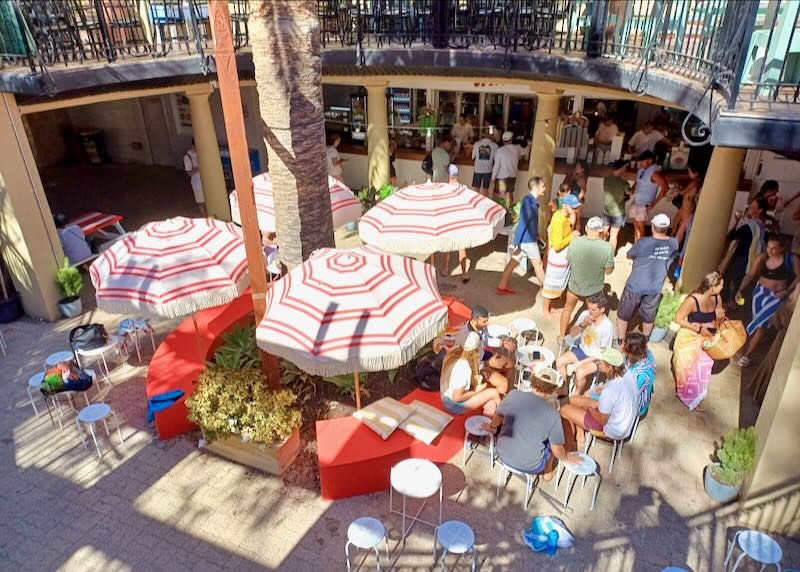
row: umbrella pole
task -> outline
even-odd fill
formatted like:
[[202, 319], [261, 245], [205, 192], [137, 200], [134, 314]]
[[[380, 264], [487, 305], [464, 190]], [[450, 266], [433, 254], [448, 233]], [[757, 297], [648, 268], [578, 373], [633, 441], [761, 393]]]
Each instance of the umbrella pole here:
[[195, 313], [192, 313], [192, 318], [198, 350], [200, 357], [203, 363], [205, 363], [205, 357], [203, 353], [201, 338], [198, 325], [196, 321]]
[[361, 409], [360, 386], [359, 372], [357, 370], [354, 372], [355, 392], [355, 397], [357, 411]]

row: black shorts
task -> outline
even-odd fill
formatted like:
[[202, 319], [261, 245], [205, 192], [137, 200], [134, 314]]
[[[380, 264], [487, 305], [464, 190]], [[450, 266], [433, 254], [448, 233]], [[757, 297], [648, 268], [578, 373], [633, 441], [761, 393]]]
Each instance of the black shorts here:
[[487, 173], [474, 173], [473, 178], [472, 185], [474, 189], [483, 188], [488, 189], [491, 178], [491, 172]]
[[626, 287], [622, 293], [617, 311], [618, 318], [624, 321], [630, 321], [638, 307], [640, 316], [643, 322], [650, 324], [654, 323], [661, 294], [642, 294], [631, 291]]

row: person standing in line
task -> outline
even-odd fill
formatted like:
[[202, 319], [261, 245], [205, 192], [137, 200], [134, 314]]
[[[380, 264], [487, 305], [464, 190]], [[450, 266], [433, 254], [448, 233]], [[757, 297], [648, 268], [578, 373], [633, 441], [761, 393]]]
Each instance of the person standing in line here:
[[577, 197], [581, 204], [576, 211], [576, 216], [574, 226], [575, 230], [580, 232], [582, 228], [582, 208], [585, 203], [585, 199], [588, 187], [588, 175], [585, 164], [581, 161], [576, 161], [570, 174], [565, 179], [564, 184], [568, 185], [571, 193]]
[[326, 150], [327, 167], [328, 175], [335, 178], [341, 182], [343, 182], [342, 164], [348, 159], [341, 158], [338, 152], [338, 147], [341, 142], [341, 136], [338, 134], [332, 134], [329, 138], [329, 144]]
[[628, 181], [622, 177], [627, 165], [627, 161], [618, 160], [611, 164], [612, 174], [603, 178], [604, 194], [604, 208], [602, 216], [604, 225], [603, 232], [607, 237], [614, 253], [616, 253], [618, 242], [618, 236], [621, 229], [625, 224], [625, 203], [631, 191]]
[[523, 148], [513, 142], [513, 133], [510, 131], [505, 131], [502, 135], [502, 145], [496, 152], [491, 177], [490, 185], [496, 184], [495, 192], [500, 196], [507, 196], [509, 201], [509, 206], [514, 206], [514, 192], [520, 158], [527, 149], [527, 145]]
[[627, 255], [633, 262], [632, 269], [619, 301], [617, 326], [618, 332], [618, 343], [620, 347], [627, 333], [628, 323], [638, 308], [642, 323], [642, 333], [647, 339], [651, 334], [664, 283], [667, 276], [669, 266], [679, 251], [678, 241], [667, 234], [670, 227], [670, 219], [664, 214], [658, 214], [651, 220], [652, 236], [644, 237], [632, 246]]
[[484, 135], [481, 139], [474, 144], [472, 150], [472, 158], [474, 161], [474, 172], [472, 184], [473, 190], [485, 196], [490, 197], [491, 193], [491, 188], [490, 184], [495, 157], [498, 146], [488, 135]]
[[570, 272], [565, 305], [560, 320], [560, 333], [558, 341], [560, 343], [566, 334], [573, 312], [579, 301], [604, 290], [604, 279], [606, 274], [612, 274], [614, 267], [614, 255], [610, 244], [602, 239], [603, 221], [598, 217], [592, 217], [586, 223], [586, 235], [573, 239], [567, 252], [567, 259], [570, 265]]
[[184, 170], [189, 177], [195, 200], [202, 217], [207, 217], [204, 201], [204, 195], [201, 178], [198, 158], [195, 146], [195, 141], [192, 137], [191, 147], [185, 153], [183, 158]]
[[645, 235], [645, 226], [650, 212], [666, 195], [668, 191], [668, 184], [666, 179], [660, 171], [660, 166], [655, 163], [655, 156], [652, 151], [645, 151], [638, 158], [639, 169], [637, 174], [632, 203], [629, 210], [629, 217], [634, 220], [635, 236], [635, 243]]
[[456, 124], [452, 127], [451, 132], [455, 145], [456, 153], [460, 152], [462, 148], [471, 142], [474, 138], [474, 131], [473, 127], [466, 119], [465, 114], [460, 114]]
[[595, 133], [594, 140], [596, 148], [604, 153], [604, 154], [610, 151], [614, 137], [619, 136], [619, 129], [611, 115], [605, 115], [602, 120]]
[[[560, 198], [561, 207], [552, 214], [548, 229], [548, 246], [547, 263], [542, 291], [543, 301], [543, 312], [546, 319], [550, 320], [554, 318], [551, 308], [552, 300], [560, 298], [567, 286], [570, 274], [570, 266], [567, 255], [569, 246], [572, 240], [579, 235], [573, 228], [576, 210], [580, 204], [577, 197], [567, 192], [562, 192]], [[560, 189], [569, 189], [564, 184]]]
[[768, 204], [767, 199], [760, 197], [750, 202], [744, 214], [744, 218], [728, 233], [729, 245], [725, 256], [720, 264], [719, 272], [725, 279], [726, 289], [723, 296], [730, 301], [733, 294], [739, 289], [739, 285], [743, 279], [750, 271], [759, 255], [763, 252], [766, 245], [766, 230], [764, 221], [767, 215]]
[[442, 135], [436, 147], [431, 151], [432, 169], [433, 169], [431, 178], [432, 182], [448, 182], [448, 167], [451, 161], [450, 152], [452, 141], [450, 135]]
[[[468, 264], [466, 249], [459, 249], [458, 251], [459, 261], [462, 272], [462, 283], [468, 283], [470, 279], [467, 270], [467, 262]], [[450, 164], [448, 167], [448, 183], [454, 185], [461, 185], [458, 179], [459, 170], [458, 166], [454, 164]], [[449, 276], [449, 269], [450, 251], [443, 253], [443, 262], [444, 270], [439, 272], [444, 276]]]
[[642, 153], [647, 152], [654, 153], [655, 147], [658, 142], [662, 141], [665, 137], [663, 133], [655, 129], [652, 121], [646, 121], [640, 130], [635, 133], [628, 142], [628, 147], [635, 157], [639, 157]]
[[688, 233], [688, 229], [693, 219], [703, 182], [703, 174], [694, 167], [690, 165], [687, 169], [689, 181], [677, 197], [672, 202], [679, 208], [672, 225], [672, 233], [680, 245], [683, 241], [684, 236]]
[[538, 244], [538, 233], [539, 199], [545, 194], [545, 181], [540, 177], [532, 177], [528, 183], [529, 194], [522, 201], [519, 219], [516, 226], [512, 240], [514, 248], [514, 256], [508, 261], [496, 290], [496, 294], [516, 294], [507, 286], [512, 272], [517, 267], [522, 256], [527, 256], [531, 262], [536, 276], [542, 286], [544, 287], [545, 275]]

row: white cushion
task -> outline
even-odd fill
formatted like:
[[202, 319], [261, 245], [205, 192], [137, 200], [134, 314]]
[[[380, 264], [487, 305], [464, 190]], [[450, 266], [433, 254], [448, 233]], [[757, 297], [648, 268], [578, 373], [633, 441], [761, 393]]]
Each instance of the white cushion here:
[[400, 429], [417, 439], [425, 443], [430, 445], [446, 427], [454, 417], [428, 404], [418, 400], [416, 400], [411, 403], [414, 412], [400, 424]]
[[385, 397], [352, 414], [353, 416], [386, 440], [392, 433], [414, 410], [408, 405], [389, 397]]

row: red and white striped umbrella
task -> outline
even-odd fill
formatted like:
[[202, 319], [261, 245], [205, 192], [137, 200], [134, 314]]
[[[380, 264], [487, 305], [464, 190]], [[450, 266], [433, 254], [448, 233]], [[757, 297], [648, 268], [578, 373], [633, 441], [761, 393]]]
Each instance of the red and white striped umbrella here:
[[249, 285], [249, 278], [244, 244], [239, 229], [232, 224], [210, 219], [194, 219], [177, 217], [161, 221], [149, 223], [114, 244], [96, 259], [88, 271], [95, 289], [98, 308], [115, 313], [131, 313], [170, 318], [188, 315], [202, 309], [223, 305], [237, 298]]
[[359, 221], [359, 235], [363, 242], [393, 253], [412, 255], [454, 251], [478, 246], [493, 240], [504, 225], [505, 210], [495, 202], [461, 185], [429, 182], [400, 189], [364, 214]]
[[[362, 213], [361, 203], [348, 187], [336, 179], [329, 176], [328, 178], [334, 229], [359, 219]], [[271, 178], [267, 172], [253, 178], [254, 192], [259, 227], [262, 232], [276, 232], [274, 198]], [[241, 225], [238, 194], [235, 189], [229, 196], [233, 221]]]
[[439, 294], [433, 267], [415, 260], [389, 254], [372, 247], [360, 247], [351, 249], [320, 249], [274, 284], [268, 293], [266, 314], [257, 328], [257, 344], [267, 352], [285, 358], [313, 375], [332, 376], [364, 371], [382, 371], [397, 368], [412, 359], [417, 351], [445, 329], [447, 324], [447, 308]]

